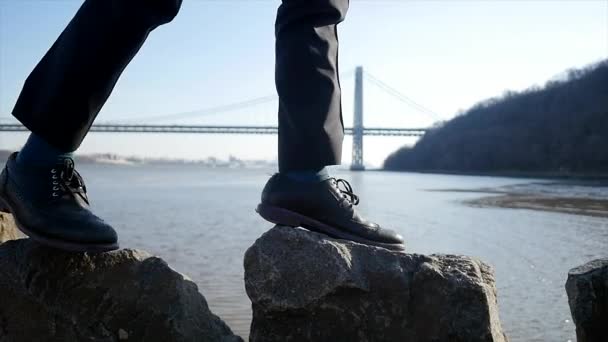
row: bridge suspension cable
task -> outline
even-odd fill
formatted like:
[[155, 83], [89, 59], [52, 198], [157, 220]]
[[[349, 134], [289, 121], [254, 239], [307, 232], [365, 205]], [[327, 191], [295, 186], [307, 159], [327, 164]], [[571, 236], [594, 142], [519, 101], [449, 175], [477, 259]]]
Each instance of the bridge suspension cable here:
[[[124, 119], [114, 120], [119, 123], [136, 123], [144, 121], [149, 122], [172, 120], [178, 120], [188, 118], [212, 115], [234, 111], [278, 100], [278, 96], [275, 94], [268, 95], [259, 97], [233, 103], [205, 108], [197, 110], [153, 116], [147, 116], [131, 117]], [[352, 78], [355, 69], [349, 69], [340, 73], [340, 79], [345, 80]]]
[[204, 109], [156, 116], [145, 116], [133, 118], [133, 117], [123, 120], [117, 120], [120, 122], [139, 122], [144, 121], [148, 122], [169, 120], [174, 119], [182, 119], [192, 117], [197, 117], [211, 115], [233, 111], [250, 107], [256, 105], [262, 104], [274, 101], [277, 99], [277, 95], [269, 95], [229, 104], [205, 108]]
[[415, 108], [419, 111], [431, 116], [435, 120], [440, 120], [441, 116], [435, 112], [428, 108], [416, 102], [403, 94], [394, 88], [382, 81], [377, 78], [364, 70], [364, 74], [369, 81], [378, 87], [385, 92], [401, 101], [401, 102], [405, 103], [411, 107]]

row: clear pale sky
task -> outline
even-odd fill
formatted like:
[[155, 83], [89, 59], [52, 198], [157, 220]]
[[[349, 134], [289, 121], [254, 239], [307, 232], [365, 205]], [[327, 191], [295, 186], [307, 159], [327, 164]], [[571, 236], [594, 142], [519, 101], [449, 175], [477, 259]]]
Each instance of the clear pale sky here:
[[[431, 109], [445, 119], [483, 99], [501, 94], [506, 90], [520, 90], [535, 84], [541, 84], [570, 68], [579, 67], [608, 57], [608, 0], [586, 1], [461, 1], [353, 0], [347, 20], [340, 26], [341, 70], [348, 71], [361, 64], [367, 71], [417, 102]], [[181, 11], [173, 22], [155, 30], [119, 81], [112, 96], [98, 117], [98, 122], [118, 121], [136, 118], [142, 123], [155, 116], [203, 109], [274, 94], [274, 15], [280, 1], [224, 0], [219, 1], [185, 0]], [[26, 77], [68, 22], [82, 2], [75, 0], [0, 0], [0, 122], [11, 121], [10, 112]], [[197, 159], [213, 156], [224, 158], [230, 155], [245, 159], [276, 159], [276, 137], [192, 135], [125, 135], [96, 133], [88, 136], [79, 152], [111, 152], [126, 155], [155, 156]], [[431, 125], [434, 119], [381, 92], [369, 81], [365, 85], [365, 126], [410, 127]], [[276, 101], [243, 110], [202, 117], [152, 123], [233, 124], [276, 124]], [[365, 139], [365, 162], [378, 166], [388, 154], [402, 145], [414, 142], [405, 138], [369, 138]], [[344, 117], [348, 127], [352, 123], [353, 78], [345, 76], [343, 83]], [[1, 132], [0, 148], [19, 148], [28, 136], [24, 134]], [[344, 163], [350, 162], [350, 138], [345, 140]]]

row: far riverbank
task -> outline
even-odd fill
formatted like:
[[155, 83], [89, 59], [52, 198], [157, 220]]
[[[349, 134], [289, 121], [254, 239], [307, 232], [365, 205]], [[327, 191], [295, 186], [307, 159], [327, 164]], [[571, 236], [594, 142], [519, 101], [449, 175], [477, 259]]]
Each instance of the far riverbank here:
[[376, 169], [379, 171], [400, 172], [426, 174], [450, 175], [471, 176], [498, 177], [534, 179], [561, 180], [603, 181], [604, 182], [608, 187], [608, 173], [580, 172], [541, 172], [519, 171], [494, 171], [490, 172], [476, 171], [464, 171], [442, 170], [396, 170]]
[[536, 210], [569, 214], [608, 218], [608, 198], [606, 194], [608, 189], [608, 181], [601, 179], [581, 179], [563, 178], [559, 180], [553, 179], [544, 181], [537, 178], [535, 182], [491, 188], [467, 189], [436, 189], [430, 191], [461, 192], [487, 194], [484, 197], [466, 200], [462, 203], [475, 207], [493, 207]]
[[556, 198], [515, 194], [500, 195], [502, 196], [486, 197], [464, 202], [470, 205], [481, 207], [497, 207], [519, 209], [541, 210], [552, 212], [608, 218], [608, 200], [577, 198]]

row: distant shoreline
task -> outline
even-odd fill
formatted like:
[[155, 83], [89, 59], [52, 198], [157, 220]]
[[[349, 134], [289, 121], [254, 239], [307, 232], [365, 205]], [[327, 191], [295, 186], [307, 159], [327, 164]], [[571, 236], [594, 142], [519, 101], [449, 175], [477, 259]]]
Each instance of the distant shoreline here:
[[[274, 167], [278, 164], [274, 161], [260, 160], [244, 160], [231, 156], [226, 159], [222, 159], [214, 157], [209, 157], [205, 159], [196, 160], [163, 158], [157, 158], [133, 156], [126, 156], [109, 153], [102, 153], [82, 154], [76, 153], [74, 159], [77, 164], [89, 164], [112, 165], [128, 166], [139, 165], [195, 165], [213, 168], [257, 168]], [[7, 150], [0, 150], [0, 159], [3, 163], [14, 152]]]
[[533, 179], [547, 179], [570, 180], [595, 180], [608, 181], [608, 173], [593, 173], [557, 172], [540, 172], [518, 171], [494, 171], [490, 172], [474, 171], [461, 171], [439, 170], [400, 170], [384, 169], [382, 168], [377, 171], [401, 172], [427, 174], [452, 175], [473, 176], [499, 177]]

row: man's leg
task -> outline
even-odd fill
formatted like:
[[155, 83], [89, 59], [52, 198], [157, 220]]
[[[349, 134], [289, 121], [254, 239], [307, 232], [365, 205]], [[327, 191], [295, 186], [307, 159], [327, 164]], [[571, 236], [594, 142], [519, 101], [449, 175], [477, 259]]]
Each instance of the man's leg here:
[[303, 227], [337, 237], [398, 250], [403, 249], [403, 240], [399, 235], [362, 218], [353, 208], [360, 201], [346, 181], [330, 178], [324, 168], [328, 165], [339, 164], [341, 159], [343, 135], [343, 126], [338, 65], [338, 45], [337, 26], [345, 17], [349, 4], [349, 0], [284, 0], [278, 11], [276, 26], [276, 83], [279, 96], [279, 172], [269, 180], [262, 194], [262, 201], [257, 210], [265, 219], [278, 224]]
[[72, 20], [27, 79], [12, 114], [25, 125], [32, 133], [21, 152], [10, 157], [4, 170], [0, 176], [0, 204], [12, 212], [20, 228], [31, 237], [41, 242], [60, 248], [81, 251], [100, 251], [118, 248], [116, 232], [111, 227], [89, 211], [86, 190], [82, 179], [75, 170], [71, 155], [80, 145], [97, 115], [109, 96], [122, 72], [143, 44], [150, 31], [174, 18], [180, 8], [181, 0], [86, 0]]
[[182, 0], [86, 0], [72, 20], [27, 79], [12, 114], [33, 132], [57, 148], [71, 152], [78, 148], [92, 123], [109, 96], [123, 70], [141, 47], [151, 30], [158, 26], [171, 20], [177, 13]]
[[348, 0], [284, 0], [278, 11], [276, 23], [276, 84], [279, 97], [279, 172], [302, 170], [309, 170], [340, 163], [342, 151], [343, 129], [340, 86], [338, 72], [338, 47], [337, 24], [344, 20], [348, 7]]

